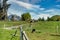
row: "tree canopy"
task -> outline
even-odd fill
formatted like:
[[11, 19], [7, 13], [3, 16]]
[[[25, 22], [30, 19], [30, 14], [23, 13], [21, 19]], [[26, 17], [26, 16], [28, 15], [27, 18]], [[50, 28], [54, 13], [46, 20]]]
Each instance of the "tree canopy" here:
[[[7, 19], [7, 10], [8, 10], [8, 8], [9, 8], [10, 4], [7, 4], [7, 2], [8, 0], [3, 0], [3, 2], [2, 3], [0, 3], [0, 20], [6, 20]], [[2, 1], [2, 0], [1, 0]], [[1, 5], [2, 4], [2, 5]]]
[[24, 12], [21, 16], [22, 20], [24, 21], [31, 20], [31, 14], [30, 16], [29, 12], [25, 13]]
[[55, 15], [51, 17], [51, 20], [54, 21], [60, 21], [60, 15]]

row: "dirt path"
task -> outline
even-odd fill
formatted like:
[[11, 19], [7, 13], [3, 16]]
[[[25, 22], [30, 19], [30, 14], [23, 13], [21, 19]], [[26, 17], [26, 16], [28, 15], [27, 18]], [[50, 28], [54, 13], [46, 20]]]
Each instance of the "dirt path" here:
[[10, 27], [4, 27], [3, 29], [11, 30], [14, 29], [18, 28], [20, 26], [12, 26]]

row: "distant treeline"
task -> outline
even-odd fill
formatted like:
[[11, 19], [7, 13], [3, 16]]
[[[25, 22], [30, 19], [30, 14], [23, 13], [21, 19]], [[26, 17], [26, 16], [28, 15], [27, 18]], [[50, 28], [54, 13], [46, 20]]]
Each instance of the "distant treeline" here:
[[17, 16], [19, 20], [24, 21], [29, 21], [33, 20], [33, 21], [60, 21], [60, 15], [55, 15], [51, 17], [47, 17], [47, 19], [45, 20], [43, 16], [43, 18], [38, 18], [38, 20], [32, 19], [31, 20], [31, 16], [29, 12], [25, 13], [24, 12], [21, 16], [21, 17], [14, 15], [12, 15], [11, 19], [12, 21], [16, 20]]
[[47, 17], [47, 20], [44, 20], [44, 18], [39, 18], [38, 21], [60, 21], [60, 15], [55, 15], [51, 17]]

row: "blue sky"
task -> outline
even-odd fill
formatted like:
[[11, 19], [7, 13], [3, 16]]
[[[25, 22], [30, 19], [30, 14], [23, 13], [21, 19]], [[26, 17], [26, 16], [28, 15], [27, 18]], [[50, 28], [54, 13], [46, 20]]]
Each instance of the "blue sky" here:
[[13, 14], [15, 14], [21, 16], [21, 14], [25, 13], [26, 12], [30, 12], [30, 13], [32, 17], [32, 19], [38, 19], [40, 16], [42, 18], [43, 16], [46, 20], [48, 16], [49, 17], [50, 17], [54, 15], [60, 15], [60, 0], [10, 0], [7, 2], [11, 4], [11, 5], [8, 10], [8, 15]]

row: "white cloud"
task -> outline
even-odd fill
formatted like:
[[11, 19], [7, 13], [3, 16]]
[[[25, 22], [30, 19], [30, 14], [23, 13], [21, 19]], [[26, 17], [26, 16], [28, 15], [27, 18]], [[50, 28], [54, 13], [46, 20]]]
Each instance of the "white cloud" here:
[[37, 14], [33, 12], [30, 12], [30, 14], [32, 18], [33, 19], [37, 20], [39, 18]]
[[28, 9], [32, 7], [39, 8], [39, 6], [38, 5], [34, 5], [30, 4], [20, 1], [14, 0], [16, 1], [9, 0], [19, 5]]
[[20, 6], [21, 6], [29, 10], [33, 10], [31, 9], [33, 8], [37, 10], [44, 10], [44, 8], [40, 8], [40, 5], [35, 5], [27, 3], [21, 1], [15, 0], [16, 1], [10, 0], [10, 2], [13, 2], [19, 5]]
[[9, 13], [6, 15], [10, 16], [9, 15], [15, 14], [21, 17], [21, 14], [23, 14], [23, 11], [19, 11], [18, 13], [18, 11], [11, 8], [10, 7], [7, 13]]
[[33, 12], [30, 12], [30, 13], [32, 17], [32, 19], [38, 20], [36, 19], [41, 18], [43, 18], [43, 16], [46, 21], [47, 17], [52, 17], [54, 15], [46, 14], [42, 14], [42, 13], [37, 15]]
[[53, 15], [47, 14], [39, 14], [38, 16], [41, 18], [45, 17], [44, 18], [46, 21], [47, 17], [51, 17]]
[[60, 15], [60, 9], [51, 9], [43, 11], [48, 14], [55, 15]]
[[43, 12], [54, 12], [54, 9], [48, 9], [50, 10], [46, 10]]

